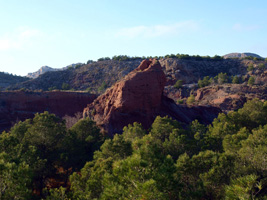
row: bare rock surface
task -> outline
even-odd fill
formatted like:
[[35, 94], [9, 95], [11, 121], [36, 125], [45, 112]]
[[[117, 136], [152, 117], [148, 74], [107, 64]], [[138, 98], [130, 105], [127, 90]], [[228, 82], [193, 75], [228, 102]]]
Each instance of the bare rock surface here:
[[62, 92], [58, 91], [52, 92], [27, 92], [19, 91], [21, 92], [16, 92], [0, 92], [0, 133], [4, 130], [9, 129], [15, 122], [24, 120], [33, 117], [35, 113], [39, 112], [40, 113], [46, 111], [53, 113], [60, 117], [67, 115], [72, 116], [76, 113], [81, 111], [88, 103], [93, 101], [97, 96], [88, 93], [74, 92]]
[[256, 54], [252, 53], [229, 53], [231, 54], [227, 54], [222, 57], [227, 58], [245, 58], [251, 56], [251, 57], [262, 58], [262, 57]]
[[222, 110], [226, 112], [230, 111], [231, 110], [236, 110], [242, 107], [244, 103], [248, 100], [253, 100], [251, 99], [257, 98], [261, 100], [266, 100], [267, 98], [267, 86], [249, 86], [245, 84], [225, 84], [223, 85], [210, 86], [203, 88], [201, 88], [196, 91], [196, 96], [195, 100], [198, 101], [198, 104], [203, 105], [210, 105], [218, 107]]
[[217, 115], [220, 111], [220, 109], [216, 108], [201, 106], [203, 107], [194, 107], [190, 108], [185, 106], [179, 106], [174, 103], [174, 101], [164, 96], [163, 92], [166, 81], [166, 78], [159, 61], [155, 59], [151, 60], [143, 60], [139, 66], [120, 81], [115, 84], [102, 95], [98, 97], [95, 101], [86, 107], [83, 112], [84, 117], [90, 117], [110, 135], [121, 132], [123, 127], [134, 122], [140, 122], [147, 129], [152, 123], [157, 115], [163, 116], [167, 115], [184, 123], [189, 123], [195, 119], [199, 119], [204, 123], [210, 123]]

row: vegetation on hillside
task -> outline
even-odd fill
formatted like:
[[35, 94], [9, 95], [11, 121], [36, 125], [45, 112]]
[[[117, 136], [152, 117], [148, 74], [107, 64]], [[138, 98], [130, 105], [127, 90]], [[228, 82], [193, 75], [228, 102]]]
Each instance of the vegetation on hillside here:
[[[27, 90], [41, 90], [45, 91], [52, 90], [79, 90], [88, 91], [92, 93], [101, 93], [105, 91], [102, 86], [103, 82], [109, 87], [122, 78], [139, 65], [142, 59], [156, 58], [157, 59], [164, 59], [173, 58], [181, 60], [181, 62], [191, 62], [190, 63], [195, 62], [193, 67], [198, 68], [198, 61], [201, 67], [207, 66], [206, 63], [210, 63], [207, 65], [214, 65], [213, 70], [205, 72], [205, 68], [198, 76], [198, 78], [202, 79], [206, 76], [213, 78], [215, 84], [216, 80], [215, 74], [221, 73], [229, 73], [229, 68], [232, 66], [235, 72], [227, 76], [243, 74], [237, 70], [236, 59], [233, 59], [232, 65], [231, 63], [231, 59], [224, 59], [220, 56], [216, 55], [212, 57], [208, 56], [204, 56], [183, 54], [169, 54], [164, 56], [150, 56], [144, 57], [121, 55], [113, 56], [112, 58], [108, 57], [99, 58], [97, 62], [88, 59], [87, 64], [79, 64], [74, 67], [70, 67], [65, 70], [52, 72], [48, 72], [39, 76], [38, 78], [28, 81], [30, 79], [20, 77], [21, 79], [20, 84], [16, 84], [17, 82], [10, 83], [6, 86], [8, 90], [17, 90], [23, 88]], [[239, 60], [241, 65], [242, 60], [250, 63], [247, 64], [248, 73], [257, 69], [264, 70], [266, 65], [263, 59], [256, 59], [244, 58]], [[220, 62], [224, 63], [225, 60], [229, 60], [228, 65], [216, 72], [216, 66], [221, 65]], [[186, 85], [185, 77], [178, 77]], [[173, 77], [177, 75], [174, 69], [171, 75]], [[208, 84], [206, 84], [199, 84], [202, 88]], [[177, 88], [182, 88], [178, 83]], [[2, 82], [0, 77], [0, 87]]]
[[267, 198], [266, 160], [267, 154], [267, 103], [255, 99], [246, 103], [242, 109], [226, 114], [220, 114], [210, 126], [205, 126], [194, 120], [188, 128], [183, 128], [180, 123], [168, 117], [157, 117], [149, 130], [143, 129], [141, 124], [135, 123], [124, 128], [122, 135], [116, 135], [112, 138], [103, 138], [94, 122], [89, 119], [82, 119], [69, 129], [66, 129], [64, 121], [47, 112], [35, 115], [34, 119], [18, 123], [8, 132], [3, 132], [0, 136], [0, 199], [138, 199], [263, 199]]
[[30, 80], [30, 78], [24, 77], [19, 76], [3, 72], [0, 72], [0, 91], [2, 87], [2, 89], [4, 89], [11, 85], [16, 85], [14, 84], [20, 83], [25, 81]]

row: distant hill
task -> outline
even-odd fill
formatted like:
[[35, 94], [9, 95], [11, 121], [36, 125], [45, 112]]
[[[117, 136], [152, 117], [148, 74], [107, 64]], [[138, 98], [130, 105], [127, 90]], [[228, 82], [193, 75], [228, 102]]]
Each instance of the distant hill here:
[[24, 88], [32, 90], [40, 89], [45, 90], [64, 89], [85, 90], [98, 93], [104, 90], [110, 86], [118, 80], [122, 78], [140, 64], [141, 60], [135, 61], [114, 61], [112, 60], [108, 61], [102, 61], [96, 62], [86, 65], [82, 65], [68, 66], [66, 70], [50, 71], [40, 75], [36, 78], [30, 80], [18, 85], [14, 86], [9, 89], [17, 89]]
[[[11, 87], [12, 90], [23, 88], [33, 90], [37, 90], [41, 89], [45, 91], [49, 90], [62, 89], [84, 90], [96, 93], [101, 93], [105, 91], [105, 89], [113, 85], [117, 81], [121, 79], [140, 64], [143, 59], [137, 59], [133, 60], [128, 60], [124, 61], [114, 60], [107, 60], [95, 62], [89, 64], [76, 66], [77, 67], [70, 67], [66, 70], [56, 71], [51, 71], [41, 75], [37, 79], [32, 79], [21, 84]], [[245, 61], [233, 59], [224, 59], [200, 58], [190, 57], [185, 59], [173, 58], [161, 58], [159, 60], [168, 80], [168, 84], [172, 85], [178, 80], [183, 80], [183, 84], [191, 84], [196, 83], [205, 76], [209, 76], [213, 77], [222, 72], [231, 75], [244, 74], [248, 71], [245, 65]]]
[[252, 53], [229, 53], [231, 54], [227, 54], [222, 57], [227, 58], [242, 58], [251, 57], [262, 58], [262, 57], [256, 54]]
[[49, 71], [58, 71], [59, 69], [52, 68], [48, 66], [42, 66], [38, 71], [30, 73], [28, 73], [27, 77], [32, 78], [36, 78], [40, 75], [45, 73]]
[[4, 89], [12, 85], [14, 85], [25, 81], [30, 80], [30, 78], [14, 75], [7, 73], [3, 72], [0, 72], [0, 91], [2, 87], [2, 89]]
[[82, 65], [82, 63], [74, 63], [62, 68], [52, 68], [48, 66], [42, 66], [38, 71], [30, 73], [28, 73], [27, 77], [32, 78], [36, 78], [43, 74], [47, 72], [56, 71], [67, 70], [65, 69], [73, 68], [77, 66]]

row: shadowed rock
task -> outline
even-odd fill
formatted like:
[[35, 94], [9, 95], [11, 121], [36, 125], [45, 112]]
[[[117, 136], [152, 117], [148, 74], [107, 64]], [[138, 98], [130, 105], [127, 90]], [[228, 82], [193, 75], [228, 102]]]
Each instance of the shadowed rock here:
[[217, 115], [220, 111], [219, 109], [211, 107], [194, 107], [190, 108], [185, 106], [179, 106], [174, 103], [174, 101], [164, 96], [163, 92], [166, 81], [165, 75], [159, 62], [155, 59], [151, 60], [143, 60], [138, 68], [129, 73], [126, 77], [117, 83], [85, 108], [83, 112], [83, 117], [89, 117], [95, 121], [99, 125], [111, 136], [115, 133], [121, 133], [123, 127], [130, 123], [139, 122], [147, 129], [153, 122], [156, 116], [166, 116], [166, 115], [185, 123], [190, 123], [192, 120], [197, 119], [204, 123], [210, 123]]
[[33, 118], [35, 113], [39, 112], [40, 113], [46, 111], [53, 113], [60, 117], [67, 115], [72, 116], [76, 113], [81, 111], [85, 107], [88, 102], [92, 102], [97, 96], [88, 93], [74, 92], [63, 92], [59, 91], [51, 92], [28, 92], [18, 91], [16, 92], [0, 92], [0, 133], [4, 130], [8, 130], [14, 123], [18, 121], [22, 121], [29, 118]]

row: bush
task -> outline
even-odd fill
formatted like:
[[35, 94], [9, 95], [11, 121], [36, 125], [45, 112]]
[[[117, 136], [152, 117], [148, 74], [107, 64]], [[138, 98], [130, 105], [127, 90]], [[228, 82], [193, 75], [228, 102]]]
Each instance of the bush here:
[[228, 81], [228, 77], [226, 73], [221, 73], [223, 72], [220, 73], [214, 78], [218, 83], [219, 84], [227, 83]]
[[112, 60], [108, 57], [101, 57], [103, 58], [99, 58], [98, 61], [101, 61]]
[[252, 63], [250, 63], [247, 68], [247, 71], [253, 71], [254, 67]]
[[183, 82], [183, 80], [177, 80], [175, 84], [174, 85], [175, 88], [178, 89], [182, 88]]
[[53, 87], [49, 87], [48, 90], [51, 91], [56, 90], [58, 88], [55, 86], [51, 86]]
[[219, 61], [224, 59], [223, 58], [223, 57], [216, 55], [215, 56], [210, 58], [213, 60]]
[[232, 80], [233, 85], [234, 84], [238, 84], [239, 82], [239, 77], [235, 76], [234, 76]]
[[183, 104], [184, 103], [183, 99], [178, 99], [177, 102], [177, 104]]
[[202, 79], [204, 80], [199, 80], [198, 83], [198, 87], [201, 87], [199, 88], [204, 87], [209, 85], [213, 82], [213, 78], [208, 77], [210, 76], [206, 76]]
[[70, 88], [69, 84], [65, 83], [63, 83], [62, 86], [62, 90], [66, 90], [70, 89]]
[[98, 89], [99, 94], [100, 93], [104, 91], [107, 87], [106, 81], [105, 83], [104, 81]]
[[192, 105], [195, 101], [195, 96], [191, 94], [188, 98], [186, 102], [188, 105]]
[[88, 59], [87, 64], [90, 64], [94, 62], [93, 60], [89, 60]]
[[248, 81], [248, 85], [254, 85], [255, 81], [255, 78], [252, 76], [251, 76]]
[[259, 69], [261, 70], [265, 69], [265, 67], [264, 63], [260, 63], [258, 66]]

